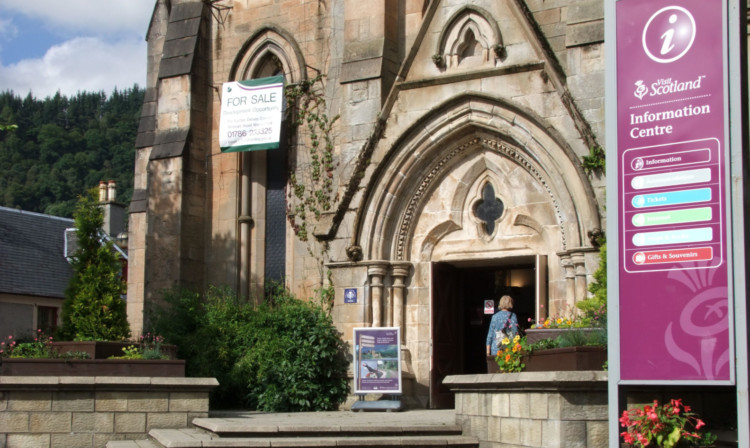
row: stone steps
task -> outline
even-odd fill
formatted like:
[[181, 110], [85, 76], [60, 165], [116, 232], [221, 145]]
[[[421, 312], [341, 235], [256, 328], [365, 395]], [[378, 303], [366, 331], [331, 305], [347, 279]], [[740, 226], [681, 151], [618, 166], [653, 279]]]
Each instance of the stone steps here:
[[413, 413], [350, 413], [250, 414], [245, 416], [230, 418], [197, 418], [193, 420], [193, 427], [185, 429], [152, 429], [149, 433], [150, 440], [144, 441], [112, 441], [107, 444], [107, 448], [152, 448], [253, 447], [291, 447], [304, 448], [311, 447], [423, 447], [479, 448], [478, 440], [473, 437], [463, 436], [461, 427], [455, 424], [454, 414], [436, 411]]

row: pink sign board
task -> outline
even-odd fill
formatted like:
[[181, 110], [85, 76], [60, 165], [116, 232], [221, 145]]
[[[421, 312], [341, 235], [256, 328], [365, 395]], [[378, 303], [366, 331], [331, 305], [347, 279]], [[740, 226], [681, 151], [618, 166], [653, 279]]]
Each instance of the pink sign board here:
[[732, 345], [730, 339], [731, 306], [728, 294], [727, 164], [725, 142], [724, 57], [726, 49], [722, 2], [718, 0], [621, 0], [616, 3], [617, 53], [617, 119], [619, 276], [620, 379], [633, 382], [733, 382]]

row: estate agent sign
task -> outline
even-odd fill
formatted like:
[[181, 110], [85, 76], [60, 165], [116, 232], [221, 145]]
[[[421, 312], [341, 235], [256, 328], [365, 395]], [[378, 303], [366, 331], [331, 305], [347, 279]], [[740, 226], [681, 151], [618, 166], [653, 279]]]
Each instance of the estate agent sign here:
[[280, 134], [284, 104], [284, 81], [283, 76], [275, 76], [266, 78], [224, 83], [222, 87], [219, 139], [221, 151], [226, 152], [277, 149], [279, 145]]
[[733, 306], [729, 299], [728, 169], [726, 141], [725, 68], [726, 44], [723, 20], [726, 13], [722, 0], [621, 0], [616, 3], [617, 89], [617, 193], [618, 197], [620, 378], [625, 383], [676, 382], [687, 384], [709, 382], [720, 384], [734, 382], [734, 350], [730, 336]]

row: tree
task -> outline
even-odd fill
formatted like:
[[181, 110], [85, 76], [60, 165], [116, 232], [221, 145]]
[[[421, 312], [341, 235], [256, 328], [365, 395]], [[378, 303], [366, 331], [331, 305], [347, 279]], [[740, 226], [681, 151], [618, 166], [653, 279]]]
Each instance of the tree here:
[[126, 316], [125, 303], [121, 296], [125, 290], [125, 284], [121, 274], [121, 266], [111, 241], [104, 239], [101, 229], [103, 222], [103, 212], [97, 201], [97, 189], [91, 189], [88, 195], [80, 197], [74, 213], [78, 248], [75, 252], [71, 263], [74, 270], [74, 274], [65, 293], [66, 299], [63, 305], [62, 324], [59, 338], [79, 340], [122, 340], [130, 337], [130, 331]]

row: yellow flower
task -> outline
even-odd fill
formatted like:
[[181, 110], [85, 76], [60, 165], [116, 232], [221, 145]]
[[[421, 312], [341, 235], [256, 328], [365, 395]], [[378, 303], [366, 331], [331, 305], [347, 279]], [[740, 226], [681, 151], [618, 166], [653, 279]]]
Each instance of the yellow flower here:
[[503, 338], [501, 342], [504, 345], [508, 345], [510, 342], [510, 340], [506, 337], [507, 338]]
[[557, 324], [561, 324], [563, 321], [563, 319], [561, 318], [557, 318], [556, 322]]
[[520, 339], [520, 335], [516, 335], [513, 340], [514, 343], [518, 343], [518, 342]]

